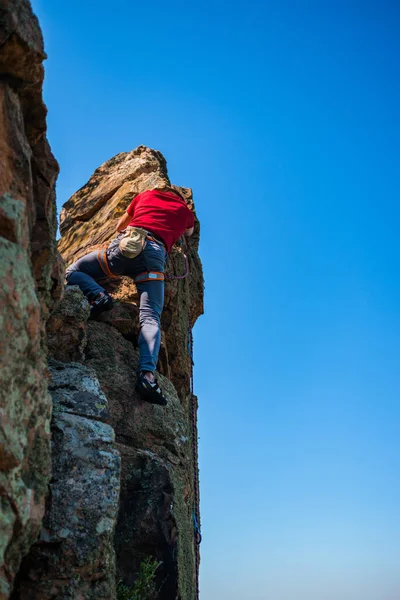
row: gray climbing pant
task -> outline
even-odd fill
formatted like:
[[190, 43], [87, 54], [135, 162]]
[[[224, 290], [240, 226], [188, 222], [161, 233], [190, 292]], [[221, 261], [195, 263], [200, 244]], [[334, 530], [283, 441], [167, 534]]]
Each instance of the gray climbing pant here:
[[[135, 284], [140, 298], [139, 313], [140, 326], [139, 347], [140, 352], [139, 365], [139, 371], [155, 372], [157, 364], [161, 338], [160, 320], [164, 302], [164, 281], [146, 281]], [[116, 275], [123, 275], [133, 278], [142, 272], [153, 271], [165, 273], [166, 250], [160, 242], [147, 239], [143, 250], [139, 255], [132, 259], [123, 256], [119, 249], [120, 235], [111, 242], [107, 250], [107, 260], [112, 273]], [[66, 271], [67, 285], [78, 285], [88, 300], [92, 300], [101, 292], [105, 291], [101, 284], [108, 280], [100, 266], [97, 255], [97, 251], [93, 251], [72, 264]]]

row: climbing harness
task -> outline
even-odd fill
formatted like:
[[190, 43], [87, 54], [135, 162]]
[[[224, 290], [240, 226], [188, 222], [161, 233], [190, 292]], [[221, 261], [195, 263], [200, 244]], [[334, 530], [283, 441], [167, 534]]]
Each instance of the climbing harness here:
[[[187, 277], [189, 273], [189, 264], [187, 256], [184, 252], [182, 252], [185, 262], [185, 273], [182, 275], [170, 275], [159, 272], [145, 272], [141, 273], [134, 278], [134, 283], [139, 283], [145, 281], [149, 281], [156, 280], [154, 281], [173, 280], [179, 280], [183, 279]], [[150, 236], [146, 236], [150, 239], [158, 243], [160, 243], [158, 239], [153, 238]]]
[[146, 237], [151, 241], [152, 241], [159, 244], [161, 244], [164, 248], [167, 253], [167, 249], [163, 241], [157, 236], [157, 237], [153, 234], [148, 233]]
[[107, 254], [107, 249], [108, 248], [105, 247], [98, 249], [97, 258], [100, 266], [105, 275], [113, 279], [118, 279], [118, 276], [112, 273], [108, 263]]
[[[142, 272], [133, 278], [135, 283], [140, 283], [146, 281], [164, 281], [165, 279], [170, 280], [180, 280], [186, 278], [189, 273], [189, 262], [186, 254], [182, 251], [185, 262], [185, 273], [182, 275], [169, 275], [159, 272], [154, 271], [146, 272]], [[110, 268], [107, 257], [107, 244], [98, 250], [97, 257], [100, 267], [106, 276], [113, 279], [117, 279], [121, 276], [113, 274]], [[161, 240], [149, 234], [148, 233], [147, 238], [148, 240], [161, 244], [165, 249], [165, 246]]]
[[165, 278], [164, 273], [160, 272], [147, 272], [147, 271], [139, 274], [133, 278], [135, 284], [147, 281], [164, 281]]

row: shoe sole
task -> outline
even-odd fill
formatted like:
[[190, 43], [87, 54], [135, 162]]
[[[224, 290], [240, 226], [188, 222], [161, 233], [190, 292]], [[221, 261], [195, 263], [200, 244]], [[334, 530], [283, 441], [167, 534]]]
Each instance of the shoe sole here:
[[104, 304], [96, 305], [91, 308], [90, 318], [95, 318], [97, 317], [104, 312], [106, 312], [110, 310], [114, 307], [114, 303], [106, 303]]
[[141, 398], [141, 399], [150, 403], [162, 406], [166, 406], [169, 402], [165, 399], [166, 400], [161, 400], [158, 394], [156, 398], [156, 396], [147, 390], [144, 389], [137, 385], [136, 384], [135, 389], [135, 390]]

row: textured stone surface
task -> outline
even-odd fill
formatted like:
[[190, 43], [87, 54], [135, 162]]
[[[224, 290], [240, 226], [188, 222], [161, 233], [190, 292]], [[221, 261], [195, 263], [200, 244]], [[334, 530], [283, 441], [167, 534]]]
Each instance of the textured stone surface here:
[[148, 450], [141, 450], [125, 445], [117, 444], [121, 454], [123, 469], [121, 480], [120, 510], [116, 534], [116, 551], [118, 559], [118, 572], [127, 584], [132, 584], [143, 559], [150, 555], [162, 563], [157, 572], [158, 600], [176, 599], [195, 600], [195, 575], [192, 516], [190, 498], [191, 483], [189, 466], [187, 460], [177, 465]]
[[69, 257], [75, 261], [81, 250], [76, 242], [78, 236], [89, 244], [98, 244], [108, 240], [115, 233], [114, 220], [117, 212], [120, 217], [133, 195], [154, 187], [168, 182], [165, 160], [159, 152], [141, 146], [128, 153], [120, 153], [96, 169], [90, 180], [65, 203], [62, 210], [60, 228], [62, 236], [60, 247], [62, 253], [67, 252]]
[[51, 413], [51, 405], [46, 386], [46, 369], [40, 344], [41, 322], [39, 302], [35, 292], [34, 282], [27, 254], [19, 245], [0, 238], [0, 282], [0, 369], [1, 373], [0, 402], [0, 599], [8, 598], [22, 555], [26, 553], [39, 532], [44, 509], [45, 496], [50, 475], [49, 424]]
[[22, 557], [39, 534], [50, 472], [50, 430], [51, 402], [47, 391], [44, 328], [49, 311], [60, 296], [62, 267], [57, 255], [55, 239], [56, 217], [54, 189], [58, 168], [46, 139], [46, 108], [42, 100], [43, 62], [45, 57], [41, 32], [27, 0], [0, 0], [0, 367], [1, 375], [0, 398], [0, 600], [8, 598]]
[[77, 286], [67, 286], [63, 299], [51, 314], [47, 326], [48, 355], [63, 362], [80, 361], [84, 360], [84, 352], [86, 344], [86, 330], [87, 320], [90, 314], [90, 306], [83, 294]]
[[[94, 368], [109, 402], [111, 423], [115, 430], [122, 461], [120, 509], [115, 541], [118, 577], [129, 585], [133, 583], [142, 560], [151, 555], [163, 563], [157, 571], [158, 600], [193, 600], [195, 596], [195, 562], [192, 514], [194, 503], [190, 381], [191, 363], [188, 347], [189, 330], [203, 310], [203, 275], [198, 252], [199, 224], [196, 218], [194, 233], [186, 250], [189, 260], [190, 276], [184, 280], [166, 280], [165, 305], [162, 317], [162, 344], [158, 365], [159, 379], [169, 399], [168, 407], [164, 408], [143, 402], [134, 392], [138, 362], [137, 339], [139, 329], [137, 319], [137, 292], [129, 277], [110, 282], [108, 288], [117, 301], [115, 308], [99, 317], [99, 322], [89, 322], [87, 330], [86, 364]], [[116, 235], [115, 225], [136, 193], [170, 184], [165, 160], [159, 152], [141, 146], [131, 152], [120, 154], [103, 164], [90, 179], [64, 206], [61, 216], [61, 238], [59, 248], [67, 264], [108, 242]], [[182, 247], [176, 246], [170, 254], [167, 264], [168, 274], [181, 275], [186, 271]], [[192, 205], [192, 194], [189, 188], [177, 188], [184, 197]]]
[[122, 461], [120, 509], [115, 541], [118, 577], [132, 585], [141, 561], [149, 555], [154, 556], [164, 564], [157, 570], [157, 582], [160, 589], [159, 600], [178, 598], [189, 600], [194, 599], [194, 554], [192, 512], [193, 502], [193, 473], [190, 442], [191, 432], [189, 417], [186, 404], [181, 402], [172, 383], [160, 374], [159, 379], [169, 399], [167, 408], [155, 406], [141, 400], [134, 391], [138, 361], [138, 354], [132, 343], [124, 338], [117, 330], [104, 323], [90, 322], [88, 326], [86, 361], [96, 372], [109, 401], [111, 423], [115, 430]]
[[160, 380], [170, 400], [167, 408], [156, 406], [140, 400], [134, 390], [138, 365], [138, 352], [129, 341], [125, 340], [120, 333], [104, 324], [93, 321], [88, 324], [88, 330], [86, 354], [86, 364], [95, 370], [110, 404], [110, 422], [115, 430], [118, 441], [155, 451], [162, 457], [177, 463], [185, 458], [186, 448], [182, 447], [183, 440], [187, 441], [187, 420], [184, 409], [171, 382], [160, 375]]
[[[192, 206], [192, 191], [188, 188], [177, 187], [170, 184], [165, 160], [161, 153], [143, 146], [139, 147], [128, 153], [121, 153], [111, 159], [98, 168], [86, 184], [72, 196], [62, 209], [60, 220], [60, 227], [62, 236], [58, 246], [67, 266], [87, 253], [100, 247], [115, 237], [117, 221], [126, 210], [134, 195], [154, 187], [166, 185], [179, 190]], [[162, 326], [164, 334], [164, 349], [163, 364], [168, 356], [168, 365], [164, 364], [163, 369], [165, 373], [169, 372], [180, 397], [185, 397], [189, 391], [190, 362], [188, 355], [188, 329], [203, 311], [203, 276], [198, 250], [200, 225], [196, 217], [194, 233], [188, 243], [187, 253], [189, 261], [190, 275], [186, 280], [167, 280], [165, 290], [165, 305], [162, 317]], [[114, 298], [123, 302], [137, 303], [138, 299], [135, 286], [129, 278], [122, 277], [115, 282], [110, 282], [108, 288], [113, 294]], [[171, 275], [182, 275], [186, 271], [182, 248], [176, 245], [170, 254], [167, 263], [167, 272]]]
[[[139, 312], [138, 307], [134, 304], [126, 302], [121, 302], [117, 301], [112, 310], [102, 313], [97, 320], [102, 323], [105, 323], [113, 327], [122, 334], [124, 338], [132, 342], [136, 349], [138, 346], [138, 339], [140, 331], [139, 320]], [[169, 361], [166, 343], [165, 332], [161, 333], [161, 342], [159, 355], [158, 368], [159, 373], [166, 376], [167, 378], [171, 378], [171, 374], [169, 365]]]
[[116, 302], [112, 310], [101, 313], [97, 320], [100, 322], [108, 324], [116, 329], [127, 339], [136, 344], [138, 339], [140, 329], [139, 324], [139, 311], [137, 306], [133, 304], [125, 302]]
[[62, 363], [53, 360], [50, 367], [52, 378], [49, 387], [54, 405], [52, 424], [52, 477], [46, 513], [39, 541], [32, 547], [29, 556], [24, 559], [17, 581], [13, 598], [23, 600], [77, 599], [86, 600], [112, 600], [115, 596], [115, 558], [113, 540], [118, 508], [120, 473], [120, 457], [114, 443], [115, 436], [111, 426], [103, 422], [108, 417], [107, 401], [94, 371], [78, 363]]

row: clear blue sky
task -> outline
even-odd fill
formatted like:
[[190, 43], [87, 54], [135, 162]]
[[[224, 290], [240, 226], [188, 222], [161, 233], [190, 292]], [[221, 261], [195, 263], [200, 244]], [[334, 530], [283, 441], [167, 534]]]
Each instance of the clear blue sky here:
[[202, 229], [201, 252], [206, 279], [206, 313], [195, 327], [196, 389], [199, 399], [202, 535], [201, 600], [398, 600], [400, 596], [400, 495], [399, 472], [400, 375], [399, 256], [400, 119], [399, 52], [400, 3], [393, 1], [349, 1], [199, 2], [56, 0], [32, 0], [44, 30], [47, 52], [45, 98], [48, 105], [49, 140], [62, 168], [57, 188], [59, 207], [108, 157], [144, 144], [164, 152], [173, 183], [193, 187]]

